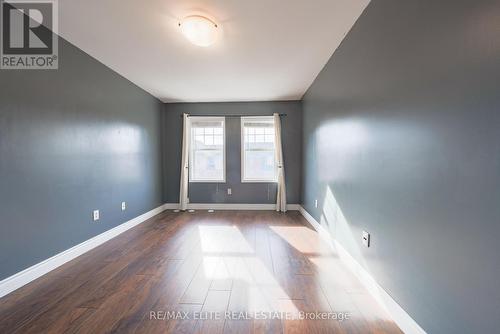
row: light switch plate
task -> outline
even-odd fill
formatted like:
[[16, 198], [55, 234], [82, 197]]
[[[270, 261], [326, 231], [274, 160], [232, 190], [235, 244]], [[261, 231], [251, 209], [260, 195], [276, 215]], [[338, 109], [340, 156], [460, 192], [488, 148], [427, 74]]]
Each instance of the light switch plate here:
[[369, 247], [370, 247], [370, 235], [367, 231], [363, 231], [362, 234], [362, 242], [364, 246]]
[[228, 195], [232, 195], [232, 188], [227, 188], [227, 193]]
[[122, 202], [121, 205], [121, 210], [124, 211], [126, 210], [126, 202]]

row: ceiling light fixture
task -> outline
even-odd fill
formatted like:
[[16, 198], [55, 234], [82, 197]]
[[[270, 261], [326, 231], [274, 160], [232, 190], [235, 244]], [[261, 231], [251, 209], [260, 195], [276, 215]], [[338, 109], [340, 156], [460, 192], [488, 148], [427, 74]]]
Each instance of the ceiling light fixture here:
[[186, 17], [178, 24], [184, 36], [192, 43], [198, 46], [204, 47], [208, 47], [216, 42], [220, 29], [216, 23], [206, 17], [199, 15], [192, 15]]

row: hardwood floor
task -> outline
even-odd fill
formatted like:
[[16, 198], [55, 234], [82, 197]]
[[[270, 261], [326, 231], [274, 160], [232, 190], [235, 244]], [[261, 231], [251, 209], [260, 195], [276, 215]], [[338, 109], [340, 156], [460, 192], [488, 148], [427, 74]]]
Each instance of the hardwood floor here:
[[[402, 333], [388, 317], [342, 264], [335, 253], [319, 237], [298, 212], [283, 214], [267, 211], [220, 211], [213, 213], [199, 211], [195, 213], [165, 212], [134, 228], [55, 270], [0, 300], [0, 333], [273, 333]], [[299, 315], [331, 317], [325, 320], [293, 318]], [[342, 321], [330, 318], [348, 315], [348, 319]]]

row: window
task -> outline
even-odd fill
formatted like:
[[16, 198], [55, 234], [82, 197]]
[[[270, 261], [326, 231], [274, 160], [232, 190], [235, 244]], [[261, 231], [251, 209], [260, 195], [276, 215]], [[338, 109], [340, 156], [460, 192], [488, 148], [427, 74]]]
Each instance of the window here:
[[242, 182], [276, 182], [275, 144], [274, 121], [273, 116], [269, 117], [241, 117], [242, 145]]
[[191, 182], [225, 182], [225, 122], [223, 117], [198, 117], [190, 116], [191, 135], [190, 156], [189, 166], [190, 174], [189, 178]]

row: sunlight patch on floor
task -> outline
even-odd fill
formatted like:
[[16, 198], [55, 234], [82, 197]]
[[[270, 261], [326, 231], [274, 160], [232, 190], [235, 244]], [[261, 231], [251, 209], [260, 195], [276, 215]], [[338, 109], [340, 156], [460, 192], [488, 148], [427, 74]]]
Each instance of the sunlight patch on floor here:
[[326, 254], [331, 253], [331, 251], [323, 240], [319, 237], [318, 233], [311, 229], [305, 226], [270, 226], [270, 229], [284, 240], [298, 251], [306, 255], [315, 253], [322, 254]]
[[202, 263], [205, 277], [209, 280], [222, 281], [231, 281], [232, 289], [238, 289], [245, 304], [245, 310], [249, 312], [298, 312], [296, 307], [288, 305], [284, 310], [282, 300], [290, 299], [274, 275], [271, 263], [266, 263], [256, 255], [254, 251], [239, 229], [233, 226], [198, 226], [202, 252], [210, 254], [218, 253], [216, 256], [204, 255]]
[[202, 251], [206, 253], [236, 253], [253, 254], [254, 250], [248, 243], [240, 231], [236, 226], [207, 226], [199, 225], [198, 228]]

